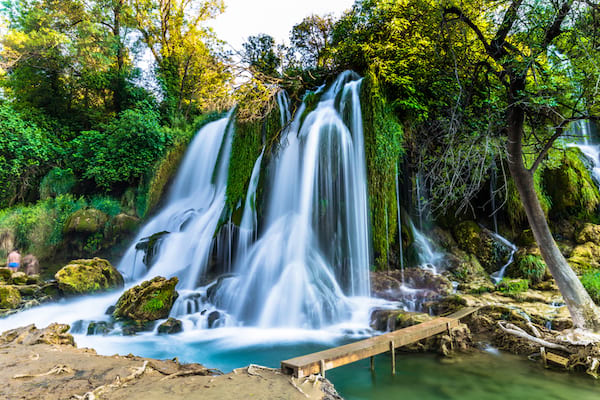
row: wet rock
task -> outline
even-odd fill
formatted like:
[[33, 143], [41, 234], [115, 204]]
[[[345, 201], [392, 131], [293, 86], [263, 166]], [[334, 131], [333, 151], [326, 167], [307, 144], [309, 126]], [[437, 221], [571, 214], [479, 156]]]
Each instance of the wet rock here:
[[457, 311], [463, 308], [467, 305], [467, 301], [459, 295], [452, 295], [444, 298], [440, 300], [428, 302], [424, 304], [424, 307], [429, 310], [432, 314], [436, 315], [440, 315], [449, 314]]
[[155, 320], [167, 318], [175, 300], [179, 296], [174, 287], [178, 284], [178, 279], [174, 277], [168, 280], [163, 277], [156, 277], [151, 280], [147, 281], [124, 292], [117, 302], [113, 316], [118, 319], [123, 319], [142, 322], [155, 321]]
[[17, 288], [13, 286], [0, 286], [0, 309], [14, 309], [18, 308], [21, 302], [21, 296]]
[[106, 335], [111, 332], [114, 328], [114, 324], [110, 322], [106, 321], [97, 321], [99, 322], [92, 321], [88, 326], [87, 331], [87, 335]]
[[481, 265], [476, 257], [461, 250], [456, 249], [444, 259], [443, 265], [447, 272], [451, 274], [453, 280], [464, 283], [477, 281], [490, 282], [489, 275]]
[[475, 255], [481, 265], [489, 275], [499, 270], [508, 260], [510, 250], [507, 246], [495, 239], [490, 231], [481, 227], [474, 221], [464, 221], [454, 227], [453, 232], [454, 237], [460, 248], [466, 252]]
[[27, 284], [28, 276], [23, 272], [18, 271], [13, 273], [12, 274], [11, 280], [14, 285], [23, 285]]
[[160, 243], [171, 232], [163, 231], [154, 234], [148, 237], [142, 238], [136, 245], [136, 249], [144, 251], [144, 255], [143, 260], [144, 264], [149, 267], [154, 263], [154, 259], [158, 252], [158, 247]]
[[91, 208], [86, 209], [82, 209], [75, 212], [68, 218], [65, 224], [64, 231], [66, 233], [92, 233], [99, 232], [105, 225], [109, 218], [106, 214], [99, 210]]
[[161, 334], [173, 334], [181, 332], [183, 330], [182, 323], [181, 321], [174, 318], [169, 318], [164, 322], [158, 326], [158, 333]]
[[434, 317], [424, 313], [409, 312], [401, 310], [396, 310], [376, 309], [371, 313], [370, 320], [370, 327], [378, 331], [392, 331], [396, 330], [428, 321], [434, 318]]
[[[423, 298], [430, 298], [442, 296], [449, 294], [453, 291], [452, 283], [444, 276], [419, 268], [406, 268], [404, 271], [404, 282], [405, 286], [415, 289], [423, 289], [418, 295]], [[398, 270], [387, 272], [371, 272], [371, 281], [372, 293], [374, 296], [394, 301], [403, 300], [406, 296], [406, 290], [403, 290], [402, 276], [402, 272]]]
[[140, 223], [140, 219], [134, 216], [127, 215], [127, 214], [122, 213], [117, 215], [113, 219], [112, 224], [112, 232], [115, 234], [129, 233], [134, 232], [138, 228]]
[[23, 285], [19, 286], [15, 286], [15, 287], [19, 292], [22, 297], [31, 297], [35, 296], [39, 294], [40, 288], [38, 285]]
[[98, 258], [88, 260], [74, 260], [68, 265], [64, 267], [55, 274], [55, 278], [61, 291], [65, 294], [81, 294], [106, 291], [123, 287], [124, 283], [122, 275], [106, 260]]
[[114, 305], [110, 305], [112, 306], [109, 306], [105, 312], [106, 315], [112, 315], [114, 312], [116, 308]]
[[56, 281], [52, 281], [47, 283], [40, 288], [40, 293], [54, 300], [60, 298], [62, 294]]
[[211, 328], [213, 328], [214, 327], [216, 322], [220, 319], [221, 315], [220, 312], [216, 311], [211, 311], [213, 312], [210, 312], [207, 318], [208, 327]]
[[460, 283], [457, 288], [460, 292], [468, 294], [479, 294], [489, 292], [493, 292], [495, 289], [495, 285], [488, 279], [485, 280], [481, 279]]

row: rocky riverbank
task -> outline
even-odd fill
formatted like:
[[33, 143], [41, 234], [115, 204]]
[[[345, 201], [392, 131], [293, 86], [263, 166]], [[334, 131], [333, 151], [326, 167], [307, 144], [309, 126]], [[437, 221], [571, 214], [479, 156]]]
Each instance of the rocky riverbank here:
[[74, 399], [124, 399], [165, 400], [176, 399], [231, 400], [244, 398], [263, 399], [288, 399], [293, 400], [318, 399], [335, 400], [340, 399], [330, 382], [321, 378], [304, 379], [300, 380], [284, 375], [278, 370], [253, 365], [225, 374], [198, 364], [182, 364], [175, 360], [156, 360], [129, 355], [99, 356], [93, 349], [78, 349], [66, 325], [54, 324], [41, 330], [32, 325], [5, 332], [0, 336], [0, 394], [0, 400], [33, 399], [57, 400]]

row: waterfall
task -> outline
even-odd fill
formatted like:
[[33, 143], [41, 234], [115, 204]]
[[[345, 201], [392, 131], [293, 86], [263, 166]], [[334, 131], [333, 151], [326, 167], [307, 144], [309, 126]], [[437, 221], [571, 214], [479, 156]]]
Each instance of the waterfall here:
[[282, 133], [281, 149], [269, 166], [271, 180], [264, 184], [267, 191], [265, 208], [267, 212], [263, 231], [244, 257], [239, 257], [234, 268], [236, 276], [225, 278], [209, 300], [245, 324], [266, 327], [290, 327], [317, 328], [348, 319], [352, 311], [346, 296], [365, 296], [369, 294], [369, 265], [370, 259], [365, 160], [363, 142], [362, 119], [359, 99], [360, 81], [354, 73], [347, 72], [342, 74], [322, 97], [315, 110], [301, 120], [305, 107], [301, 107]]
[[[180, 280], [180, 288], [193, 289], [198, 286], [198, 281], [205, 273], [214, 242], [213, 238], [224, 208], [229, 156], [231, 149], [233, 126], [229, 116], [208, 124], [200, 130], [191, 143], [182, 163], [168, 198], [167, 204], [162, 211], [145, 225], [118, 265], [118, 269], [129, 279], [137, 280], [144, 277], [163, 276], [177, 276]], [[143, 258], [136, 255], [141, 240], [159, 232], [165, 232], [156, 245], [155, 256], [150, 265], [144, 265]]]
[[420, 268], [429, 270], [435, 274], [439, 273], [439, 266], [444, 257], [444, 254], [436, 249], [432, 244], [430, 240], [424, 233], [417, 229], [412, 221], [409, 221], [410, 227], [413, 234], [414, 244], [417, 250], [419, 266]]
[[244, 206], [244, 210], [241, 222], [239, 228], [239, 235], [236, 258], [240, 259], [244, 259], [247, 255], [249, 247], [256, 239], [257, 220], [256, 207], [256, 191], [259, 183], [260, 169], [264, 152], [264, 148], [253, 167], [253, 168]]
[[510, 242], [505, 238], [498, 234], [493, 232], [489, 232], [495, 240], [501, 243], [509, 249], [510, 251], [509, 257], [506, 263], [502, 266], [500, 270], [492, 274], [491, 277], [495, 284], [498, 284], [504, 277], [505, 272], [508, 266], [512, 264], [514, 260], [514, 256], [519, 249], [514, 244]]
[[592, 139], [590, 122], [586, 120], [582, 120], [572, 123], [569, 128], [571, 135], [580, 139], [577, 142], [568, 146], [578, 147], [584, 155], [592, 162], [592, 176], [596, 184], [600, 185], [600, 145], [593, 143]]
[[403, 285], [405, 280], [404, 277], [404, 264], [403, 253], [402, 230], [401, 207], [400, 197], [399, 184], [399, 179], [398, 168], [396, 164], [396, 172], [395, 183], [397, 207], [398, 229], [399, 256], [399, 261], [401, 269], [401, 276]]

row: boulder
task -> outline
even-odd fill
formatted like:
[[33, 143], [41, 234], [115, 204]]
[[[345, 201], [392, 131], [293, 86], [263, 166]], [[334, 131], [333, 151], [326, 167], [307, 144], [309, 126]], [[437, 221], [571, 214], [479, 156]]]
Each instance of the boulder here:
[[111, 225], [113, 234], [129, 233], [134, 232], [138, 227], [140, 223], [140, 219], [134, 216], [127, 215], [127, 214], [122, 213], [115, 216], [112, 221]]
[[65, 224], [64, 231], [66, 233], [93, 233], [98, 232], [103, 229], [109, 218], [108, 215], [99, 210], [92, 208], [88, 208], [86, 209], [82, 209], [75, 212], [70, 216], [68, 218]]
[[13, 286], [0, 286], [0, 309], [14, 309], [18, 308], [21, 302], [21, 296], [18, 289]]
[[12, 272], [10, 269], [6, 268], [0, 268], [0, 284], [8, 284], [12, 283]]
[[584, 244], [590, 242], [594, 243], [596, 245], [600, 245], [600, 225], [597, 225], [589, 223], [585, 223], [581, 231], [577, 234], [576, 239], [577, 244]]
[[600, 246], [599, 246], [592, 242], [586, 242], [575, 247], [567, 261], [577, 274], [581, 274], [591, 269], [596, 269], [600, 268]]
[[[403, 277], [401, 270], [395, 270], [387, 272], [371, 272], [371, 286], [373, 296], [382, 298], [393, 301], [400, 301], [408, 295], [407, 291], [402, 286], [409, 287], [413, 289], [421, 289], [418, 294], [420, 300], [430, 299], [446, 295], [453, 291], [452, 283], [445, 277], [420, 268], [405, 268]], [[414, 297], [414, 291], [409, 294]], [[404, 286], [402, 280], [404, 278]]]
[[106, 321], [97, 321], [99, 322], [92, 321], [88, 326], [86, 335], [106, 335], [114, 328], [114, 324], [110, 322]]
[[123, 287], [124, 283], [122, 275], [106, 260], [98, 258], [84, 260], [75, 260], [60, 270], [55, 274], [55, 278], [61, 291], [65, 294], [81, 294], [105, 291]]
[[144, 255], [143, 260], [144, 264], [149, 267], [153, 264], [154, 258], [157, 254], [159, 243], [171, 232], [163, 231], [154, 234], [148, 237], [142, 238], [136, 245], [136, 249], [144, 251]]
[[174, 318], [169, 318], [164, 322], [158, 326], [158, 333], [161, 334], [173, 334], [181, 332], [183, 330], [181, 321]]
[[18, 271], [13, 273], [12, 274], [11, 280], [13, 284], [18, 285], [23, 285], [27, 284], [28, 278], [26, 273]]
[[464, 221], [454, 227], [453, 232], [454, 237], [459, 247], [467, 253], [475, 255], [481, 265], [488, 274], [491, 274], [498, 271], [508, 259], [510, 253], [510, 249], [506, 245], [495, 239], [490, 231], [481, 227], [474, 221]]
[[371, 313], [370, 320], [370, 324], [373, 329], [380, 331], [392, 331], [407, 327], [431, 320], [436, 318], [424, 313], [410, 312], [399, 310], [376, 309]]
[[4, 332], [0, 337], [0, 343], [12, 343], [28, 345], [42, 344], [57, 345], [66, 345], [75, 346], [74, 340], [73, 336], [67, 333], [70, 329], [69, 325], [54, 323], [41, 330], [37, 329], [34, 324]]
[[167, 318], [175, 300], [178, 296], [175, 287], [179, 280], [175, 277], [168, 280], [163, 277], [156, 277], [151, 280], [147, 281], [124, 292], [117, 302], [113, 316], [118, 319], [131, 320], [141, 322], [155, 321], [155, 320]]

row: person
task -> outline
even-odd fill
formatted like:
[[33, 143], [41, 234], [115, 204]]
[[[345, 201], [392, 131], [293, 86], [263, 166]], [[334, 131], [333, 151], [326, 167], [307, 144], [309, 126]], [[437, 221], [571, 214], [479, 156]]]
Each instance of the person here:
[[33, 255], [31, 254], [27, 254], [27, 255], [23, 257], [22, 263], [23, 267], [24, 268], [27, 275], [32, 275], [39, 274], [40, 270], [39, 266], [39, 262], [37, 258]]
[[18, 271], [21, 261], [21, 257], [20, 253], [18, 249], [14, 249], [13, 251], [9, 253], [7, 260], [7, 265], [10, 270], [14, 272]]

